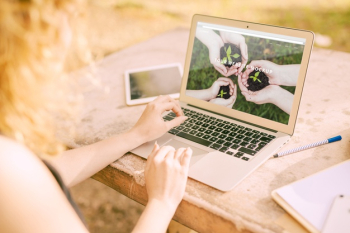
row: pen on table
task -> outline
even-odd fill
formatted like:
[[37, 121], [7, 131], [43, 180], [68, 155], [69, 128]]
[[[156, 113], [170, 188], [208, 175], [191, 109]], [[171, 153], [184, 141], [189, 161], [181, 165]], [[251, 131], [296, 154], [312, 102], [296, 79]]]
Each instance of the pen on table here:
[[273, 155], [273, 158], [276, 158], [284, 156], [289, 154], [298, 152], [304, 150], [316, 147], [322, 145], [338, 141], [339, 141], [343, 138], [339, 135], [338, 136], [330, 138], [325, 140], [319, 141], [314, 143], [299, 147], [285, 151], [277, 153], [278, 154]]

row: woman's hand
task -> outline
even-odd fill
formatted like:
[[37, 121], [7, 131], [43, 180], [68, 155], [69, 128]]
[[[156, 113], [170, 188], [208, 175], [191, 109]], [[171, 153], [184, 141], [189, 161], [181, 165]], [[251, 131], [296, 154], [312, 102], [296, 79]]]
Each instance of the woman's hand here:
[[241, 66], [238, 67], [234, 65], [229, 68], [227, 77], [233, 74], [237, 75], [240, 74], [247, 63], [248, 59], [248, 51], [247, 46], [245, 42], [245, 38], [241, 35], [236, 33], [223, 31], [220, 31], [220, 35], [224, 43], [231, 43], [239, 47], [241, 52], [242, 58], [242, 62]]
[[[178, 102], [168, 96], [160, 96], [148, 104], [145, 109], [143, 113], [135, 125], [131, 130], [136, 132], [136, 135], [141, 135], [143, 142], [150, 141], [155, 139], [161, 136], [172, 128], [179, 125], [184, 122], [187, 118], [183, 113], [180, 106]], [[165, 122], [162, 117], [162, 113], [171, 110], [175, 113], [177, 117], [170, 121]]]
[[159, 202], [168, 207], [170, 211], [174, 213], [177, 207], [181, 201], [184, 195], [187, 179], [191, 155], [193, 151], [189, 148], [181, 148], [175, 151], [174, 147], [166, 146], [160, 148], [156, 143], [153, 150], [147, 160], [145, 171], [146, 186], [148, 197], [148, 203]]
[[233, 90], [235, 91], [230, 92], [231, 97], [227, 99], [221, 98], [214, 98], [209, 101], [209, 102], [220, 105], [230, 108], [232, 108], [237, 98], [237, 87], [234, 83], [233, 86], [234, 84]]
[[210, 96], [209, 100], [216, 98], [220, 90], [220, 87], [223, 86], [229, 86], [230, 92], [231, 97], [234, 93], [234, 90], [235, 86], [233, 82], [230, 78], [222, 77], [221, 77], [217, 79], [208, 90], [210, 94]]

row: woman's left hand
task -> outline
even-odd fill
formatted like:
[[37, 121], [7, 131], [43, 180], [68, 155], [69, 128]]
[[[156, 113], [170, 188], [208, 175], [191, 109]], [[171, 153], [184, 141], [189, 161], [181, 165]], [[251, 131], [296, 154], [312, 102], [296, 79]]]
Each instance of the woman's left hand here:
[[[145, 109], [143, 113], [135, 125], [132, 130], [142, 137], [143, 142], [151, 141], [161, 136], [172, 128], [179, 125], [184, 122], [187, 118], [183, 113], [180, 106], [178, 102], [166, 95], [167, 96], [160, 96], [153, 101], [148, 104]], [[171, 110], [175, 113], [177, 117], [170, 121], [164, 121], [162, 117], [162, 113]]]

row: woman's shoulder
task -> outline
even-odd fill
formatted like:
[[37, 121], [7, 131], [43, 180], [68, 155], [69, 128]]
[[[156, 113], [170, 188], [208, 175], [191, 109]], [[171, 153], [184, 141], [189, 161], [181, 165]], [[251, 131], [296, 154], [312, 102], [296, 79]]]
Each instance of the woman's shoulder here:
[[20, 143], [12, 139], [6, 137], [2, 135], [0, 135], [0, 165], [1, 169], [0, 170], [4, 169], [9, 166], [12, 167], [22, 166], [24, 165], [29, 166], [33, 166], [42, 164], [42, 163], [38, 157], [26, 147]]

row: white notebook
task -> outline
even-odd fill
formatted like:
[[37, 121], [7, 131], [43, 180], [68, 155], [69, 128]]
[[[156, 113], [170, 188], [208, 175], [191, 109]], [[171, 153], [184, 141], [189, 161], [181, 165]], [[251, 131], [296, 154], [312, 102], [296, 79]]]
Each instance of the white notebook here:
[[272, 194], [273, 199], [310, 231], [313, 232], [321, 232], [331, 206], [335, 197], [340, 194], [350, 195], [350, 160], [343, 162], [305, 178], [280, 188], [273, 191]]

